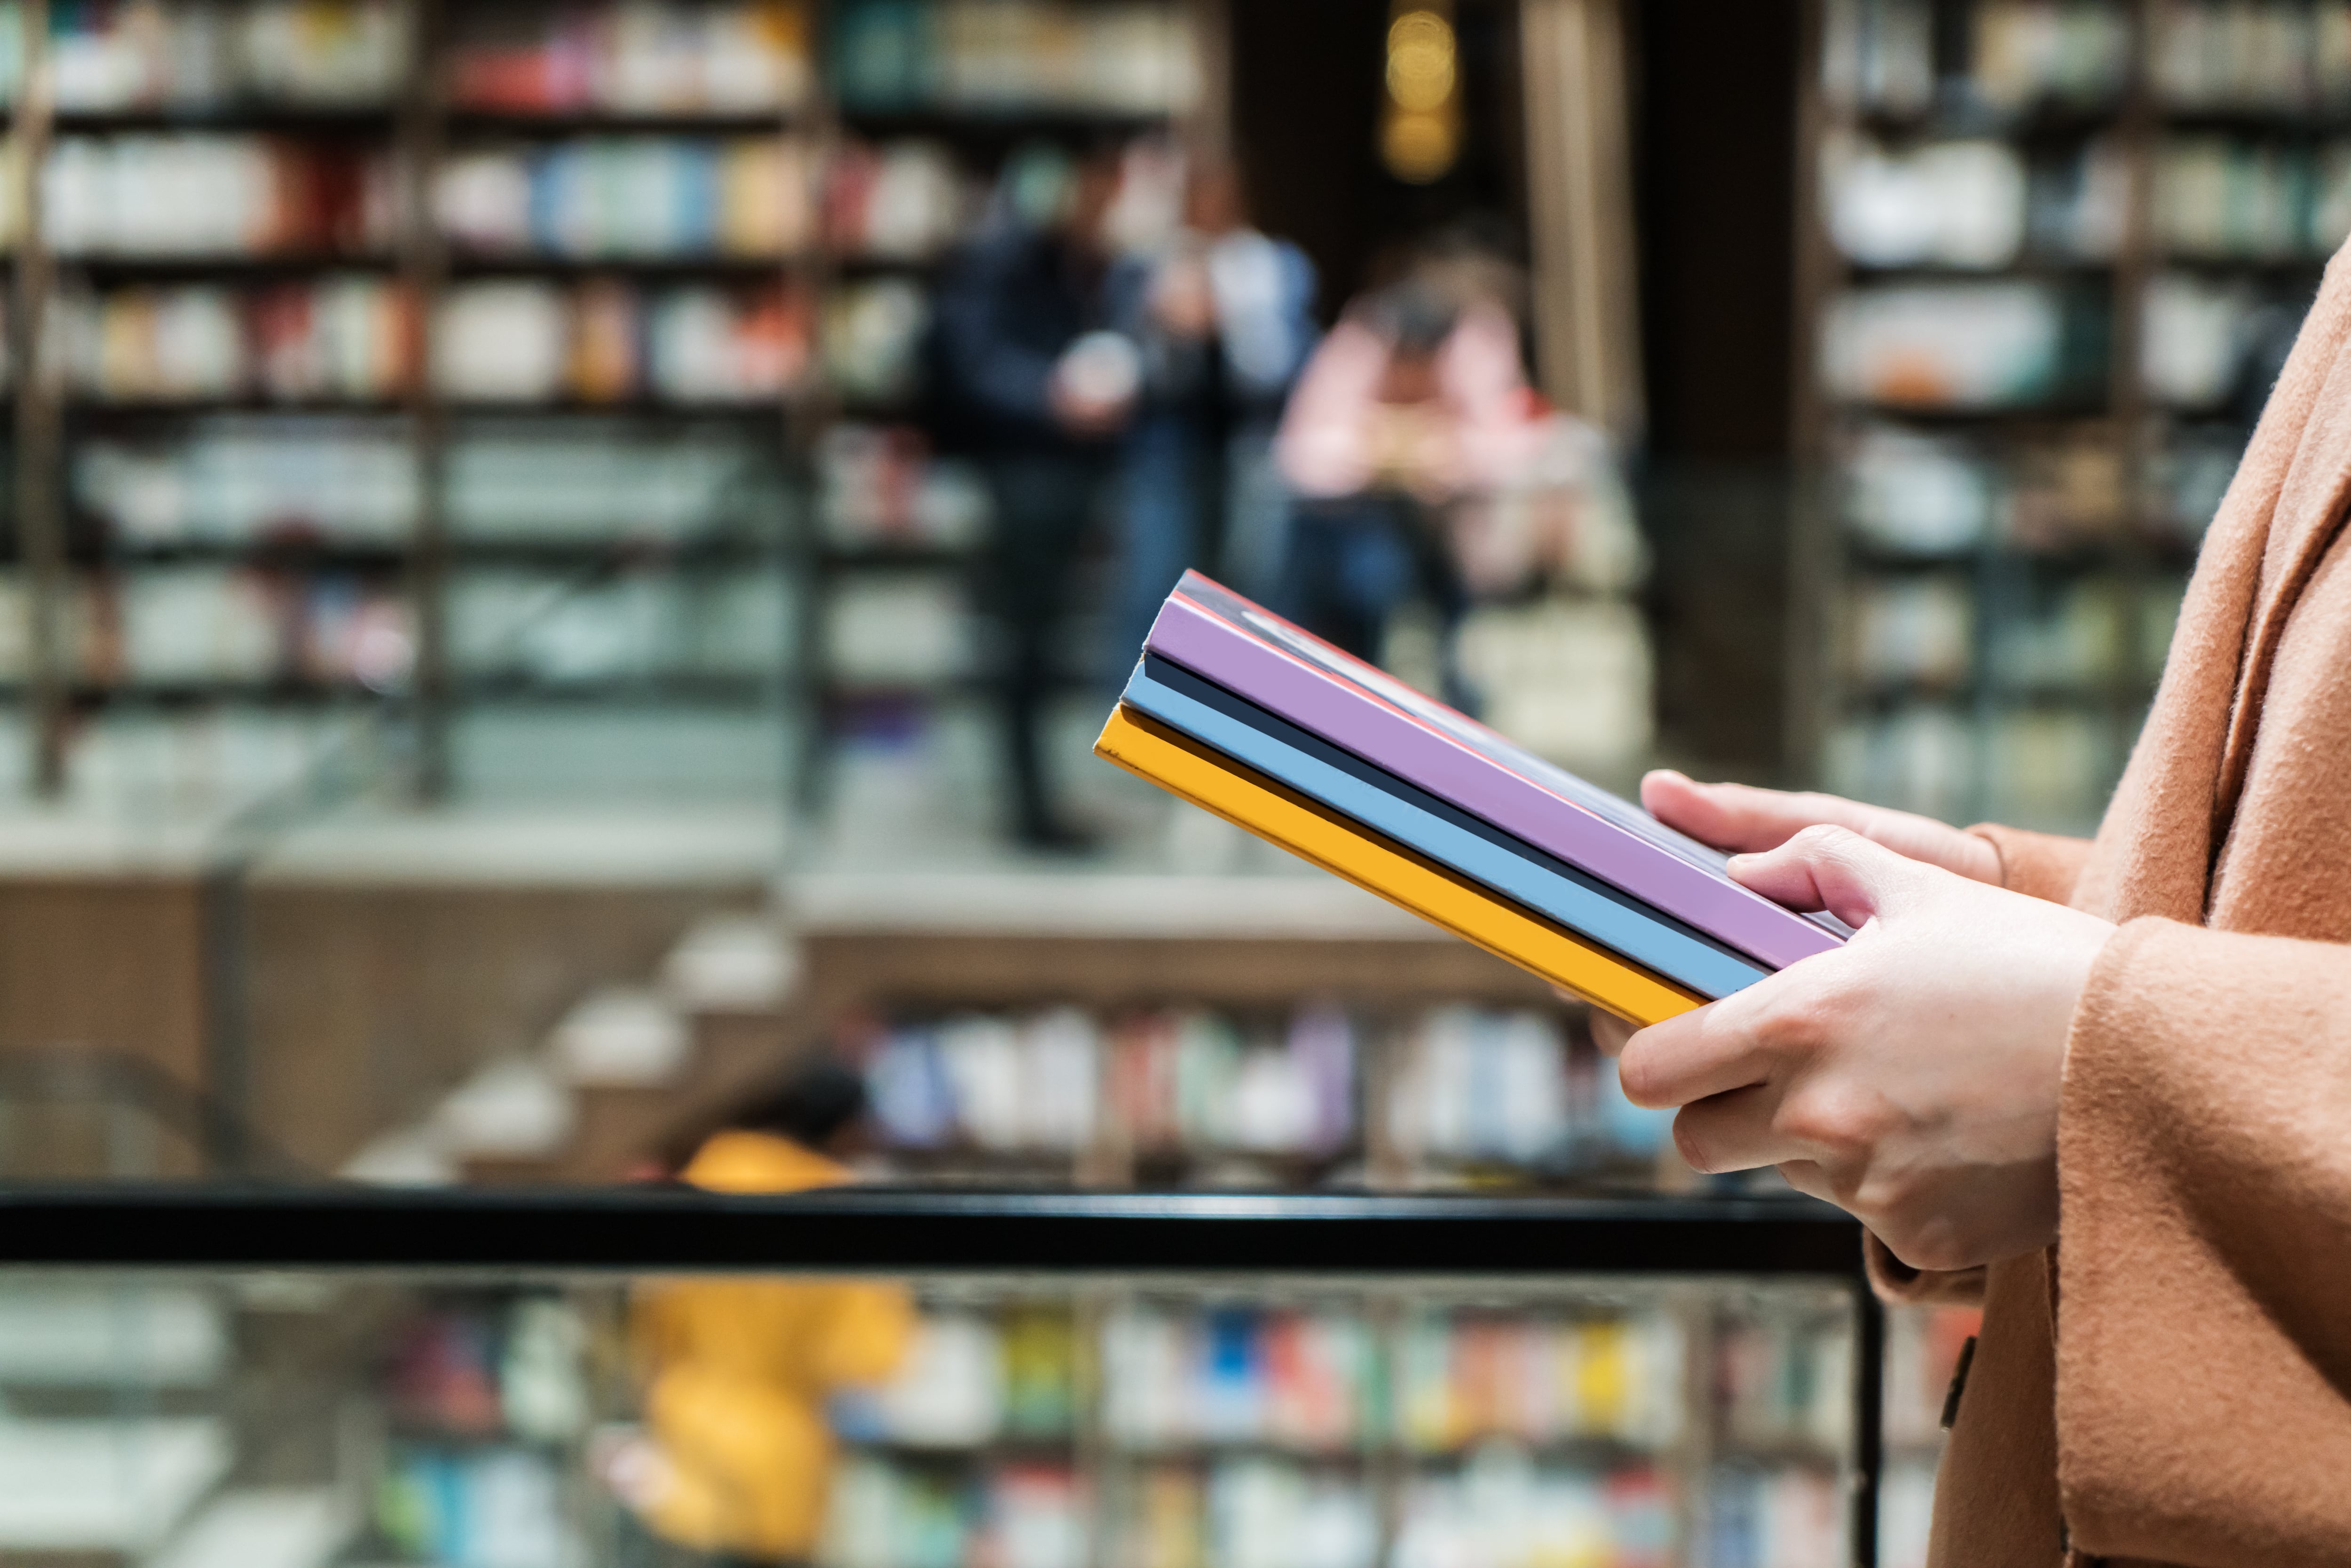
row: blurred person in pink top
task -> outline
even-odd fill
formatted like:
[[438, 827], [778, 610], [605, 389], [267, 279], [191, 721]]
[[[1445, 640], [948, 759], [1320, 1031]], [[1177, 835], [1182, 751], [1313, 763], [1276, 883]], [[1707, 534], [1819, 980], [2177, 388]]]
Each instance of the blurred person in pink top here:
[[[1458, 247], [1426, 254], [1402, 279], [1356, 301], [1318, 348], [1293, 392], [1276, 441], [1275, 459], [1296, 500], [1272, 608], [1343, 649], [1375, 661], [1390, 618], [1416, 594], [1430, 601], [1447, 643], [1468, 599], [1445, 538], [1445, 517], [1456, 503], [1510, 486], [1535, 458], [1551, 433], [1551, 410], [1528, 384], [1500, 264], [1460, 255]], [[1447, 700], [1469, 706], [1448, 658], [1444, 671]]]

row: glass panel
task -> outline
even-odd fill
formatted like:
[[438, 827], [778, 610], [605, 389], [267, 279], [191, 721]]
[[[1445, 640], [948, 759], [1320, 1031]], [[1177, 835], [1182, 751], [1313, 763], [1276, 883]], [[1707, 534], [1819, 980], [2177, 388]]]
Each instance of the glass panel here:
[[1851, 1296], [1832, 1286], [1577, 1279], [1465, 1288], [1399, 1281], [1299, 1284], [959, 1277], [879, 1282], [773, 1276], [612, 1281], [341, 1278], [294, 1273], [148, 1276], [12, 1270], [0, 1286], [0, 1557], [193, 1563], [443, 1563], [454, 1568], [559, 1568], [730, 1561], [821, 1563], [831, 1568], [1225, 1564], [1314, 1568], [1475, 1564], [1830, 1564], [1844, 1561], [1853, 1436]]

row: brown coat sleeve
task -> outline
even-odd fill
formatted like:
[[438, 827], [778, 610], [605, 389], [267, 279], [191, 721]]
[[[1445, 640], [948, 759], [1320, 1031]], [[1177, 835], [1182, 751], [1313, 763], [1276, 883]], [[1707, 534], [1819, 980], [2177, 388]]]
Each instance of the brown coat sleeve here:
[[2057, 1396], [2061, 1485], [2075, 1545], [2085, 1552], [2184, 1563], [2260, 1563], [2271, 1568], [2351, 1563], [2351, 946], [2217, 932], [2151, 917], [2128, 922], [2101, 953], [2073, 1025], [2061, 1107]]
[[[1980, 824], [1967, 831], [1991, 842], [2000, 856], [2003, 887], [2051, 902], [2066, 903], [2091, 850], [2091, 841], [2049, 835], [1992, 824]], [[1982, 1268], [1951, 1271], [1920, 1271], [1900, 1261], [1873, 1235], [1865, 1234], [1865, 1255], [1872, 1284], [1879, 1297], [1890, 1302], [1975, 1305], [1983, 1301], [1986, 1276]]]
[[1967, 831], [1991, 842], [2000, 856], [2004, 888], [2046, 901], [2068, 904], [2092, 849], [2092, 841], [2034, 832], [1992, 824], [1979, 824]]

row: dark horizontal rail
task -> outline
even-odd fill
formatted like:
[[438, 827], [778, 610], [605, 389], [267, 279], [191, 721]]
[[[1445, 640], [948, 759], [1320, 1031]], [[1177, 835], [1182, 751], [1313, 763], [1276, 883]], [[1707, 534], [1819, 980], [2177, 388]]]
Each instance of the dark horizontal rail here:
[[193, 1185], [0, 1188], [0, 1266], [685, 1271], [1174, 1273], [1534, 1276], [1582, 1273], [1860, 1277], [1858, 1227], [1840, 1212], [1805, 1199], [1606, 1200], [1488, 1199], [1430, 1196], [1117, 1195], [864, 1189], [754, 1197], [674, 1188], [392, 1191], [348, 1186], [239, 1188]]

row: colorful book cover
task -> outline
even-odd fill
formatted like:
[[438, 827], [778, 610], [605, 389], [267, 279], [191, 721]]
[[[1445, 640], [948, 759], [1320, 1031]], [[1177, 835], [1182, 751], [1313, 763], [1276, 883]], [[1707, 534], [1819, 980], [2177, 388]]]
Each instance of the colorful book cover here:
[[1134, 673], [1123, 697], [1128, 706], [1438, 862], [1641, 966], [1709, 998], [1720, 998], [1766, 977], [1769, 969], [1609, 885], [1222, 689], [1151, 653]]
[[1527, 752], [1501, 737], [1195, 573], [1186, 573], [1153, 627], [1147, 648], [1290, 722], [1775, 968], [1839, 946], [1848, 932], [1832, 918], [1796, 914], [1731, 881], [1722, 854], [1666, 827], [1639, 808]]
[[1096, 754], [1613, 1013], [1645, 1026], [1698, 1008], [1704, 998], [1494, 894], [1463, 875], [1363, 828], [1332, 810], [1122, 705], [1114, 710], [1095, 747]]

